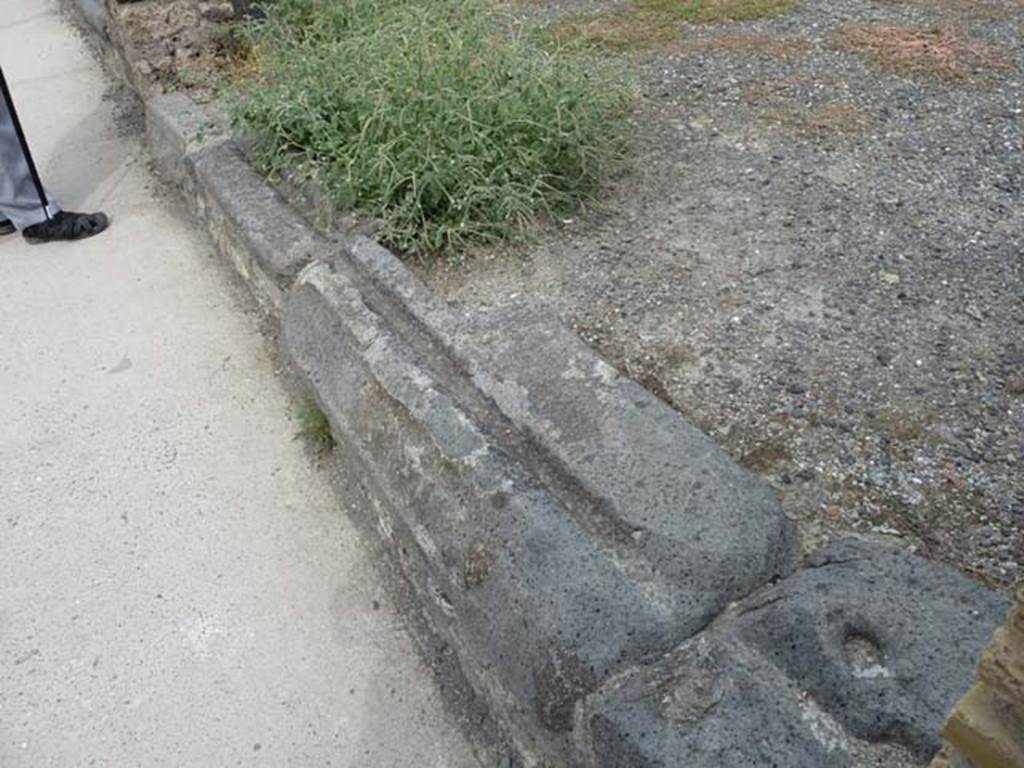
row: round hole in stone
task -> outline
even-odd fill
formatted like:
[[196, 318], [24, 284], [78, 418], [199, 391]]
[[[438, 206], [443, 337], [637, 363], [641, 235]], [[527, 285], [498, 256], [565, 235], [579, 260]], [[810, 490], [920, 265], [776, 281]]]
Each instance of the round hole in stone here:
[[884, 653], [877, 642], [869, 636], [861, 632], [854, 631], [847, 633], [844, 643], [844, 654], [852, 670], [854, 678], [869, 679], [883, 677], [891, 677], [891, 673], [885, 664]]

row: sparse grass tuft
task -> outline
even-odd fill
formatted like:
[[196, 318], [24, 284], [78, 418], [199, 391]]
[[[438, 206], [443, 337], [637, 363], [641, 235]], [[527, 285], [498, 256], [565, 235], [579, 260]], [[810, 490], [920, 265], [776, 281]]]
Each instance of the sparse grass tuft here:
[[845, 26], [838, 31], [836, 41], [839, 48], [865, 54], [878, 66], [907, 74], [932, 76], [947, 80], [962, 80], [987, 69], [1004, 69], [1010, 66], [1000, 47], [973, 39], [954, 26], [926, 28], [877, 24]]
[[252, 31], [258, 74], [236, 96], [234, 114], [256, 136], [255, 159], [264, 172], [294, 169], [318, 182], [338, 208], [353, 209], [382, 221], [378, 236], [401, 252], [457, 258], [466, 244], [491, 242], [519, 234], [537, 216], [565, 214], [596, 193], [606, 176], [620, 168], [628, 152], [627, 116], [632, 105], [632, 90], [609, 67], [539, 46], [533, 38], [499, 31], [489, 0], [278, 0]]
[[295, 417], [299, 425], [298, 437], [305, 439], [310, 446], [317, 452], [327, 452], [333, 449], [335, 443], [328, 418], [312, 396], [306, 395], [300, 399], [295, 408]]

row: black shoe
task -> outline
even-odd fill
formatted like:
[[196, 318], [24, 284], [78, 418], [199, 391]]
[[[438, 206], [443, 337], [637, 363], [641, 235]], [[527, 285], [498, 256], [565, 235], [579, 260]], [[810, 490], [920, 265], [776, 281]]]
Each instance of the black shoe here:
[[70, 241], [83, 239], [99, 234], [109, 226], [109, 220], [105, 213], [97, 213], [89, 214], [60, 211], [49, 220], [27, 227], [23, 232], [24, 239], [33, 245], [55, 241]]
[[4, 219], [0, 220], [0, 236], [14, 233], [16, 229], [11, 221]]

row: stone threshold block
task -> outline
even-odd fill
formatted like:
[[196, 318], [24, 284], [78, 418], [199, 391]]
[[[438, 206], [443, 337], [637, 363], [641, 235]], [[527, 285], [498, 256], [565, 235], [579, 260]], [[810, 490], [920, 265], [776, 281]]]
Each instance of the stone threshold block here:
[[895, 765], [925, 765], [940, 747], [939, 731], [946, 714], [970, 683], [973, 662], [1007, 608], [1007, 596], [975, 583], [951, 569], [878, 544], [847, 540], [824, 549], [801, 571], [733, 607], [722, 619], [654, 664], [640, 666], [609, 682], [579, 708], [577, 731], [578, 763], [593, 768], [860, 768]]

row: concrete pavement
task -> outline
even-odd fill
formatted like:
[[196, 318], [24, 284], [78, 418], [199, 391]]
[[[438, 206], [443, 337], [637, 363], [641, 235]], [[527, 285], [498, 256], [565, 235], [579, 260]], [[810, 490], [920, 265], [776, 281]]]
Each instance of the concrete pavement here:
[[111, 231], [85, 243], [30, 247], [14, 236], [0, 243], [0, 766], [324, 766], [469, 768], [477, 765], [440, 696], [321, 471], [305, 455], [255, 313], [212, 251], [150, 177], [138, 136], [119, 133], [106, 80], [81, 40], [61, 17], [56, 0], [0, 0], [0, 56], [45, 180], [68, 209], [107, 209], [114, 221]]

